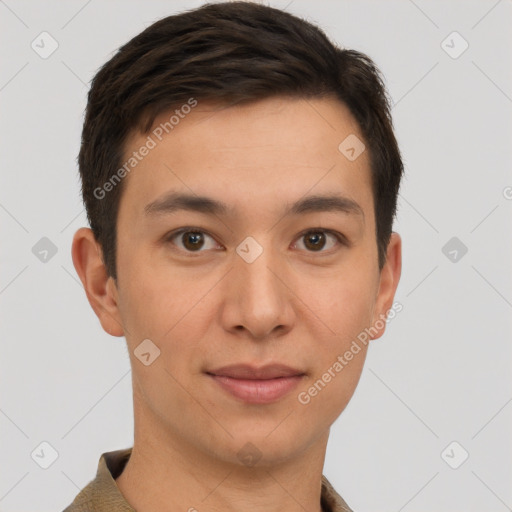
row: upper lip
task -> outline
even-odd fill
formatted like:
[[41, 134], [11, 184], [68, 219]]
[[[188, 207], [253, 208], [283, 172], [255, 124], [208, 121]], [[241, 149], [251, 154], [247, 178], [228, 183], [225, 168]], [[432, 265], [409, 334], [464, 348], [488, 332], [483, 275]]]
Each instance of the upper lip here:
[[258, 367], [248, 364], [239, 364], [237, 365], [231, 365], [205, 372], [212, 375], [223, 376], [238, 379], [248, 379], [261, 380], [278, 378], [283, 377], [300, 376], [306, 374], [302, 371], [282, 364], [271, 364]]

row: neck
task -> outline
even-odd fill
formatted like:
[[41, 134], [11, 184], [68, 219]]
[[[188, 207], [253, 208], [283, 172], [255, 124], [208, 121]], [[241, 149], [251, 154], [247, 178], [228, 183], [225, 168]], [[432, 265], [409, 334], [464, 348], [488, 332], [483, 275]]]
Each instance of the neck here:
[[119, 489], [130, 505], [139, 512], [148, 512], [154, 510], [169, 512], [180, 510], [191, 512], [281, 512], [285, 510], [289, 512], [321, 512], [321, 480], [328, 435], [328, 431], [311, 445], [294, 457], [276, 461], [269, 459], [250, 467], [231, 459], [225, 460], [188, 443], [176, 433], [172, 433], [155, 418], [142, 413], [140, 400], [134, 400], [135, 424], [135, 435], [132, 453], [123, 472], [116, 480]]

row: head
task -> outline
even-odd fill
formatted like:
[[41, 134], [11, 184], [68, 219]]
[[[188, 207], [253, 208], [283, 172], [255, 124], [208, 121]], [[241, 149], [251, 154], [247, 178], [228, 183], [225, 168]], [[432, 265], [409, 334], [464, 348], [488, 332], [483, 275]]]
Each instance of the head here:
[[[94, 77], [88, 99], [79, 159], [83, 196], [91, 229], [79, 229], [73, 242], [73, 260], [91, 304], [107, 333], [126, 337], [132, 364], [136, 423], [200, 451], [234, 463], [241, 448], [249, 442], [261, 452], [261, 464], [293, 457], [323, 437], [354, 394], [363, 366], [369, 339], [362, 343], [361, 333], [372, 327], [372, 339], [382, 336], [400, 275], [401, 239], [392, 229], [403, 166], [393, 130], [387, 94], [377, 68], [366, 55], [334, 46], [319, 28], [288, 13], [255, 3], [232, 2], [209, 5], [157, 21], [118, 50]], [[221, 367], [242, 363], [256, 367], [277, 363], [291, 366], [300, 376], [293, 390], [281, 398], [264, 404], [249, 402], [226, 392], [212, 375]], [[285, 412], [296, 412], [281, 424]], [[342, 356], [352, 350], [350, 360]]]

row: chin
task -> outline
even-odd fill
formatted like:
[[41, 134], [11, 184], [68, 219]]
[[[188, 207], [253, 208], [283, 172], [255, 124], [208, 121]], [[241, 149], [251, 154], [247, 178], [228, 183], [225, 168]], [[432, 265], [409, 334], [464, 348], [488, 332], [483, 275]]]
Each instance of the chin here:
[[[274, 422], [270, 423], [262, 422], [259, 426], [247, 425], [245, 432], [242, 425], [232, 429], [233, 438], [224, 438], [224, 442], [216, 445], [215, 455], [229, 463], [249, 467], [256, 467], [275, 466], [294, 459], [307, 449], [319, 435], [316, 436], [310, 432], [306, 432], [298, 425], [285, 425], [286, 419], [281, 424]], [[282, 418], [286, 417], [285, 413]]]

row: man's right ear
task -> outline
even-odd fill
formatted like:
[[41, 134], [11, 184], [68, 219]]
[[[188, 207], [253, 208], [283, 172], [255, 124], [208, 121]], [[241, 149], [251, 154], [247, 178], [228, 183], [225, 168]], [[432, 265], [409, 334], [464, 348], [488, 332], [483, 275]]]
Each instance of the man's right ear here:
[[103, 260], [101, 246], [96, 240], [91, 229], [83, 227], [75, 233], [72, 245], [72, 258], [75, 269], [83, 285], [89, 302], [105, 331], [113, 336], [124, 336], [124, 331], [118, 306], [118, 298], [117, 287], [114, 279], [108, 276]]

